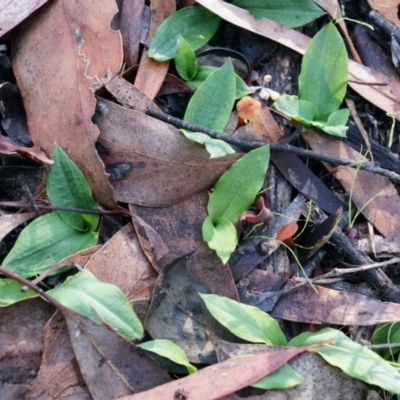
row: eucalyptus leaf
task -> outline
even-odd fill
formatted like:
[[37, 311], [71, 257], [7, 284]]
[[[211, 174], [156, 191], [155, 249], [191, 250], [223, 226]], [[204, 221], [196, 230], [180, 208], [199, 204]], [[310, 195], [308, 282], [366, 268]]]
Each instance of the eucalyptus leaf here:
[[233, 4], [249, 11], [251, 15], [258, 19], [264, 18], [269, 19], [291, 28], [296, 28], [311, 22], [325, 14], [323, 10], [317, 6], [310, 0], [296, 0], [296, 3], [291, 0], [234, 0]]
[[290, 346], [298, 347], [326, 341], [334, 339], [334, 345], [321, 347], [310, 351], [318, 353], [329, 363], [339, 368], [348, 375], [372, 385], [376, 385], [390, 392], [400, 394], [400, 373], [387, 362], [371, 350], [353, 341], [340, 331], [330, 328], [326, 328], [316, 332], [305, 332], [296, 337], [289, 342]]
[[56, 212], [52, 212], [36, 219], [23, 229], [13, 247], [6, 257], [3, 262], [3, 266], [26, 278], [38, 275], [65, 257], [73, 254], [79, 251], [96, 245], [98, 237], [97, 233], [93, 232], [79, 232], [64, 222]]
[[208, 310], [217, 321], [231, 331], [235, 335], [240, 338], [250, 342], [261, 343], [272, 345], [286, 346], [287, 342], [286, 338], [276, 320], [272, 318], [266, 313], [262, 311], [257, 307], [246, 305], [222, 296], [211, 294], [199, 294], [205, 303]]
[[270, 149], [268, 145], [251, 151], [235, 162], [220, 178], [217, 183], [208, 203], [207, 208], [208, 214], [212, 219], [220, 217], [226, 218], [233, 223], [237, 221], [243, 211], [247, 210], [251, 205], [262, 186], [269, 163], [270, 153]]
[[309, 44], [303, 57], [300, 76], [299, 77], [299, 96], [301, 100], [306, 100], [314, 104], [318, 111], [318, 120], [327, 121], [330, 115], [338, 110], [344, 98], [346, 92], [348, 80], [348, 57], [344, 43], [337, 29], [333, 23], [329, 23], [315, 35]]
[[[51, 155], [51, 159], [55, 161], [50, 167], [46, 183], [47, 194], [52, 205], [69, 207], [74, 208], [97, 209], [98, 207], [92, 196], [92, 191], [85, 177], [78, 167], [69, 157], [59, 145], [55, 143]], [[77, 212], [61, 211], [57, 211], [62, 220], [73, 228], [80, 231], [94, 231], [97, 227], [99, 220], [99, 216], [95, 214], [85, 214]]]
[[185, 366], [190, 374], [196, 372], [197, 368], [192, 365], [189, 361], [184, 351], [180, 347], [170, 340], [162, 339], [158, 339], [149, 341], [142, 343], [137, 346], [145, 350], [152, 352], [168, 359], [178, 364]]
[[[216, 71], [219, 67], [209, 66], [199, 66], [197, 73], [193, 79], [185, 82], [194, 89], [197, 90], [200, 86], [208, 77], [212, 73]], [[235, 74], [236, 89], [235, 96], [235, 100], [240, 99], [245, 96], [252, 92], [242, 78]]]
[[114, 285], [100, 281], [90, 272], [85, 270], [68, 278], [61, 287], [50, 290], [46, 293], [66, 307], [97, 322], [105, 322], [113, 326], [119, 334], [130, 340], [135, 340], [139, 339], [143, 336], [144, 332], [143, 326], [134, 311], [128, 299], [118, 287]]
[[39, 295], [34, 291], [30, 289], [26, 291], [20, 291], [23, 286], [22, 284], [12, 279], [0, 279], [0, 307], [7, 306], [14, 303], [28, 298], [36, 297]]
[[235, 249], [238, 243], [237, 232], [232, 222], [227, 219], [222, 217], [214, 218], [209, 217], [204, 221], [203, 228], [203, 239], [207, 242], [209, 247], [214, 250], [221, 259], [224, 264], [228, 261], [230, 256]]
[[173, 14], [163, 21], [156, 31], [150, 44], [148, 56], [158, 61], [165, 61], [174, 58], [176, 54], [178, 35], [182, 36], [190, 45], [193, 50], [197, 50], [208, 42], [218, 29], [220, 21], [219, 17], [212, 13], [202, 6], [190, 6], [181, 9]]
[[218, 158], [223, 157], [227, 155], [235, 153], [235, 151], [229, 144], [222, 140], [218, 139], [214, 139], [205, 134], [198, 132], [192, 132], [182, 129], [181, 131], [188, 140], [201, 144], [205, 145], [206, 149], [210, 155], [210, 158]]
[[186, 81], [193, 79], [196, 75], [198, 71], [197, 60], [194, 51], [190, 45], [183, 37], [179, 35], [178, 37], [176, 57], [175, 58], [175, 66], [177, 71], [182, 78]]
[[224, 65], [209, 75], [207, 79], [203, 82], [192, 97], [185, 112], [184, 120], [188, 122], [212, 129], [219, 132], [224, 132], [230, 118], [235, 99], [236, 86], [234, 69], [231, 61], [229, 58]]

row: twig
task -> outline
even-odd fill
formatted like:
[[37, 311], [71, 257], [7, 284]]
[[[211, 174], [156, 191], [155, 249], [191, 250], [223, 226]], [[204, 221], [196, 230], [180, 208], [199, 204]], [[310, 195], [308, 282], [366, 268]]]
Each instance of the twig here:
[[[261, 141], [251, 142], [234, 138], [225, 134], [221, 134], [215, 131], [198, 125], [192, 124], [164, 113], [151, 109], [146, 112], [146, 113], [151, 116], [165, 122], [173, 125], [181, 129], [187, 129], [196, 132], [204, 133], [215, 139], [219, 139], [238, 147], [245, 151], [249, 151], [269, 144]], [[290, 144], [279, 144], [269, 143], [271, 150], [274, 151], [286, 152], [328, 163], [332, 165], [350, 166], [355, 166], [358, 162], [353, 160], [333, 157], [323, 154], [289, 145]], [[400, 175], [396, 173], [377, 166], [373, 163], [369, 162], [362, 162], [360, 169], [373, 173], [384, 176], [396, 183], [400, 183]]]
[[[117, 209], [119, 210], [106, 210], [90, 209], [69, 207], [52, 205], [36, 204], [35, 206], [39, 209], [48, 210], [52, 210], [67, 211], [83, 213], [88, 214], [111, 215], [124, 215], [130, 217], [135, 216], [127, 210]], [[0, 201], [0, 207], [17, 208], [25, 208], [27, 209], [32, 208], [32, 204], [22, 201]]]

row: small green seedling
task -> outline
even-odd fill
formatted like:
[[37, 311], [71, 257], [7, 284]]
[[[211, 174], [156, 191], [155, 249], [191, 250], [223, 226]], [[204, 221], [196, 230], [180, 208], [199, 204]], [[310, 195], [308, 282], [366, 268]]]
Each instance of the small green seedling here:
[[348, 57], [344, 43], [333, 23], [329, 23], [312, 39], [303, 58], [299, 80], [299, 96], [282, 95], [273, 105], [276, 109], [306, 126], [313, 126], [333, 136], [345, 137], [348, 128], [346, 124], [350, 113], [348, 109], [339, 109], [345, 95], [348, 81]]

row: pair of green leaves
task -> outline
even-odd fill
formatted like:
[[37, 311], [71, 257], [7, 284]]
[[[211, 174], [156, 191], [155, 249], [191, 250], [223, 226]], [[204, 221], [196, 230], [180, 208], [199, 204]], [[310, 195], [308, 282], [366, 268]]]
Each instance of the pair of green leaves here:
[[344, 43], [333, 23], [329, 23], [312, 39], [303, 58], [299, 80], [299, 97], [283, 95], [273, 104], [276, 109], [307, 126], [313, 126], [333, 136], [345, 137], [348, 127], [345, 126], [349, 117], [349, 109], [339, 109], [346, 93], [348, 78], [348, 58]]
[[205, 220], [202, 228], [203, 238], [208, 244], [213, 249], [225, 264], [234, 250], [238, 242], [237, 232], [234, 225], [240, 217], [241, 213], [250, 207], [261, 188], [264, 181], [269, 162], [270, 154], [270, 150], [269, 146], [264, 146], [250, 152], [242, 157], [231, 166], [221, 177], [218, 181], [213, 192], [210, 197], [207, 207], [208, 216]]
[[[277, 322], [256, 307], [245, 305], [224, 297], [207, 294], [200, 294], [210, 312], [216, 320], [237, 336], [249, 342], [273, 345], [298, 347], [333, 340], [333, 345], [321, 347], [311, 351], [318, 353], [330, 364], [339, 368], [348, 375], [352, 377], [394, 393], [400, 394], [400, 373], [378, 355], [366, 347], [354, 342], [341, 332], [331, 328], [326, 328], [316, 332], [305, 332], [294, 338], [288, 343]], [[266, 389], [285, 389], [293, 386], [293, 382], [301, 383], [302, 379], [294, 370], [286, 365], [279, 369], [256, 384], [256, 386]], [[273, 386], [269, 380], [273, 378]]]
[[[173, 14], [169, 17], [160, 25], [155, 34], [150, 45], [149, 52], [149, 56], [158, 61], [166, 61], [176, 57], [178, 45], [178, 37], [181, 36], [187, 42], [191, 49], [196, 50], [202, 47], [213, 37], [219, 26], [221, 19], [217, 16], [201, 6], [192, 6], [183, 8]], [[325, 13], [310, 0], [297, 0], [294, 5], [292, 0], [282, 0], [278, 2], [275, 0], [236, 0], [232, 3], [237, 6], [248, 10], [255, 18], [267, 18], [292, 28], [304, 25], [323, 15]]]
[[[14, 246], [4, 260], [3, 266], [24, 277], [28, 278], [39, 274], [63, 258], [96, 244], [98, 237], [95, 231], [99, 221], [99, 216], [94, 214], [83, 214], [78, 212], [62, 211], [55, 211], [38, 218], [28, 225], [20, 234]], [[85, 177], [76, 165], [56, 143], [50, 156], [54, 163], [50, 168], [46, 183], [48, 198], [53, 205], [76, 208], [97, 209], [97, 205], [92, 196], [91, 189]]]

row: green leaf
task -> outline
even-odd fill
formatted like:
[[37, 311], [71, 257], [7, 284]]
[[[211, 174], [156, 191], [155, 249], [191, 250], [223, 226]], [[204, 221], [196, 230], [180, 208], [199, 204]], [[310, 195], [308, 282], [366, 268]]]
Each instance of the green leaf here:
[[310, 126], [312, 121], [318, 117], [318, 111], [314, 104], [308, 101], [299, 99], [298, 96], [282, 95], [273, 105], [274, 108], [288, 116], [306, 125], [306, 126]]
[[179, 34], [178, 38], [176, 55], [175, 60], [175, 66], [177, 71], [182, 78], [186, 81], [193, 79], [197, 73], [198, 69], [197, 64], [197, 60], [194, 52], [192, 48], [188, 42], [183, 38]]
[[98, 237], [97, 233], [93, 232], [81, 232], [77, 231], [65, 223], [55, 211], [38, 218], [29, 224], [20, 234], [15, 244], [3, 262], [3, 266], [26, 278], [38, 275], [63, 258], [79, 251], [96, 245]]
[[348, 129], [348, 127], [346, 126], [334, 126], [324, 125], [321, 129], [325, 132], [333, 136], [342, 137], [346, 137], [346, 133]]
[[288, 389], [298, 385], [304, 383], [304, 379], [300, 374], [287, 364], [284, 365], [269, 375], [265, 377], [250, 386], [266, 390], [277, 389]]
[[327, 121], [330, 115], [339, 109], [346, 92], [348, 79], [348, 58], [345, 46], [341, 37], [333, 23], [329, 23], [321, 30], [317, 33], [308, 46], [302, 61], [301, 72], [299, 78], [299, 96], [301, 100], [306, 100], [314, 104], [317, 109], [319, 114], [318, 119]]
[[224, 217], [233, 223], [237, 221], [243, 211], [247, 210], [252, 204], [264, 181], [269, 162], [270, 154], [269, 146], [263, 146], [248, 153], [235, 162], [220, 178], [217, 183], [208, 203], [207, 209], [209, 215], [212, 219], [220, 217]]
[[203, 294], [199, 293], [209, 311], [216, 320], [235, 335], [240, 338], [250, 342], [261, 343], [265, 343], [269, 345], [287, 346], [287, 342], [286, 338], [276, 320], [272, 318], [266, 313], [262, 311], [257, 307], [246, 305], [222, 296], [211, 294]]
[[173, 342], [169, 340], [163, 339], [158, 339], [150, 341], [138, 345], [137, 347], [139, 347], [145, 350], [152, 352], [168, 359], [178, 364], [185, 366], [190, 374], [196, 372], [197, 368], [192, 365], [189, 361], [184, 351], [177, 345]]
[[[371, 340], [372, 344], [383, 344], [400, 343], [400, 321], [395, 323], [386, 323], [380, 324], [376, 327]], [[376, 349], [375, 351], [385, 359], [388, 360], [393, 361], [393, 355], [400, 351], [400, 347], [393, 347], [390, 349]]]
[[[200, 86], [208, 77], [212, 73], [216, 71], [219, 67], [209, 66], [199, 66], [198, 71], [196, 75], [193, 79], [185, 82], [194, 89], [197, 90]], [[235, 100], [239, 99], [253, 92], [250, 89], [246, 84], [242, 78], [235, 74], [236, 89], [235, 96]]]
[[[51, 155], [51, 159], [55, 161], [50, 167], [46, 183], [47, 195], [53, 205], [75, 208], [97, 209], [98, 205], [93, 199], [91, 189], [85, 177], [78, 167], [69, 157], [59, 145], [55, 143]], [[99, 216], [95, 214], [85, 214], [76, 212], [62, 211], [57, 211], [62, 220], [76, 230], [85, 231], [95, 231], [99, 221]]]
[[107, 283], [102, 282], [95, 277], [91, 272], [85, 270], [68, 278], [61, 287], [50, 290], [46, 293], [66, 307], [95, 321], [100, 322], [104, 321], [114, 327], [119, 334], [130, 340], [136, 340], [141, 338], [144, 333], [143, 327], [140, 321], [136, 315], [128, 299], [117, 286]]
[[158, 61], [165, 61], [175, 57], [177, 48], [177, 40], [179, 35], [183, 37], [190, 45], [193, 50], [197, 50], [208, 42], [218, 29], [220, 21], [219, 17], [212, 13], [202, 6], [192, 6], [183, 8], [169, 16], [157, 29], [150, 44], [148, 56]]
[[296, 0], [296, 3], [291, 0], [234, 0], [233, 4], [249, 11], [251, 15], [258, 19], [264, 18], [269, 19], [286, 26], [293, 28], [299, 27], [308, 23], [320, 17], [325, 14], [324, 11], [317, 6], [310, 0]]
[[349, 116], [350, 116], [350, 110], [348, 109], [341, 109], [334, 112], [330, 115], [329, 116], [326, 125], [331, 126], [343, 126], [347, 124]]
[[232, 222], [222, 217], [212, 219], [211, 217], [207, 217], [203, 224], [203, 238], [208, 244], [211, 249], [215, 250], [217, 254], [221, 259], [224, 264], [228, 261], [231, 254], [235, 249], [238, 243], [237, 232]]
[[192, 132], [182, 129], [181, 131], [187, 139], [197, 143], [205, 145], [206, 149], [210, 155], [210, 158], [218, 158], [223, 157], [227, 155], [235, 153], [235, 150], [228, 144], [224, 140], [214, 139], [205, 134], [197, 132]]
[[200, 86], [192, 97], [185, 112], [184, 120], [220, 132], [224, 131], [229, 121], [234, 103], [236, 86], [234, 69], [231, 61], [229, 58], [226, 63], [220, 68], [213, 72], [209, 76]]
[[354, 342], [341, 332], [331, 328], [326, 328], [314, 333], [308, 332], [301, 334], [290, 341], [288, 345], [296, 347], [322, 342], [333, 339], [335, 343], [331, 346], [325, 346], [311, 351], [318, 353], [329, 363], [343, 370], [347, 375], [373, 385], [378, 386], [390, 392], [400, 394], [400, 373], [378, 355], [369, 349], [359, 344]]
[[22, 284], [12, 279], [0, 279], [0, 307], [7, 306], [21, 300], [39, 296], [36, 292], [30, 289], [26, 291], [22, 292], [21, 289], [23, 286]]

